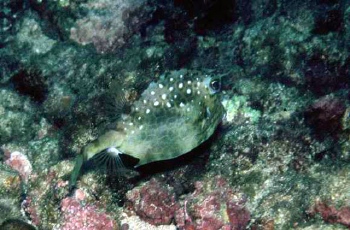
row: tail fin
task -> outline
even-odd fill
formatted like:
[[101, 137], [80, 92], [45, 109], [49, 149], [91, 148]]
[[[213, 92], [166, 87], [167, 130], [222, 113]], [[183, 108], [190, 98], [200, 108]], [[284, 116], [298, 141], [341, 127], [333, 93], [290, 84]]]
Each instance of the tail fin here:
[[72, 190], [75, 188], [77, 180], [80, 174], [81, 168], [83, 164], [84, 160], [84, 158], [83, 154], [80, 154], [76, 156], [74, 169], [73, 170], [71, 173], [71, 175], [69, 183], [69, 189]]

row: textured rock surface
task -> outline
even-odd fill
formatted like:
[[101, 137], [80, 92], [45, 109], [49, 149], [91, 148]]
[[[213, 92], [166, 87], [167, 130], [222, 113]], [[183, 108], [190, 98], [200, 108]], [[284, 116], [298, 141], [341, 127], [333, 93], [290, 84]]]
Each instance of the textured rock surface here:
[[151, 5], [147, 5], [147, 1], [141, 0], [135, 0], [131, 1], [123, 0], [114, 1], [110, 0], [106, 0], [102, 1], [89, 1], [86, 3], [80, 5], [82, 9], [88, 12], [86, 16], [77, 20], [74, 27], [71, 28], [70, 33], [70, 38], [82, 45], [93, 44], [98, 53], [112, 52], [124, 45], [133, 34], [139, 31], [143, 24], [144, 24], [153, 17], [151, 16], [155, 9]]
[[219, 229], [245, 229], [250, 221], [250, 213], [245, 206], [246, 199], [243, 194], [235, 193], [228, 185], [226, 180], [220, 177], [216, 177], [209, 180], [197, 182], [195, 185], [196, 189], [191, 195], [184, 197], [184, 201], [181, 202], [181, 208], [176, 211], [176, 220], [177, 226], [181, 229], [194, 229], [203, 230], [208, 229], [212, 230]]
[[179, 207], [179, 205], [176, 201], [175, 195], [172, 188], [153, 179], [148, 182], [130, 191], [126, 195], [127, 201], [126, 208], [133, 210], [141, 219], [147, 222], [155, 225], [168, 224], [172, 223], [174, 218], [175, 212]]

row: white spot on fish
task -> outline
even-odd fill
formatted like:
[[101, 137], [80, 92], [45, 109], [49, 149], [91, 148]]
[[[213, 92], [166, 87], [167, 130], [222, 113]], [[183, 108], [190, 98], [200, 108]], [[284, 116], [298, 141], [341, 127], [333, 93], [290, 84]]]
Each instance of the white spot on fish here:
[[122, 153], [118, 150], [118, 149], [114, 147], [111, 147], [107, 149], [107, 151], [108, 153], [114, 155], [112, 156], [117, 156]]
[[177, 95], [174, 95], [175, 100], [177, 97]]
[[139, 126], [139, 129], [142, 130], [143, 129], [143, 125]]
[[180, 104], [180, 107], [184, 107], [185, 105], [182, 101]]
[[137, 111], [139, 111], [139, 108], [137, 107], [134, 109]]
[[172, 91], [174, 90], [174, 87], [170, 87], [169, 90]]
[[136, 132], [133, 130], [130, 132], [133, 134]]
[[169, 109], [171, 106], [172, 105], [168, 102], [167, 101], [166, 105]]
[[146, 112], [146, 114], [150, 113], [150, 109], [147, 109]]
[[170, 82], [171, 82], [175, 79], [172, 78], [170, 78]]
[[151, 95], [155, 95], [155, 92], [153, 91], [151, 91]]
[[190, 112], [190, 108], [185, 109], [188, 111], [186, 112]]
[[138, 120], [141, 120], [141, 117], [138, 117]]
[[187, 89], [186, 92], [187, 94], [191, 94], [191, 89]]
[[198, 89], [197, 94], [200, 95], [200, 91]]
[[131, 126], [133, 126], [133, 123], [131, 122], [128, 124]]
[[162, 94], [161, 98], [164, 100], [166, 100], [167, 95], [166, 94]]
[[143, 103], [146, 104], [147, 104], [147, 100], [143, 100]]
[[158, 106], [159, 104], [158, 100], [157, 102], [156, 100], [154, 103], [154, 106]]
[[183, 77], [183, 75], [180, 75], [181, 80]]
[[158, 88], [162, 88], [165, 87], [161, 84], [157, 85], [160, 87]]
[[182, 87], [183, 89], [183, 83], [179, 83], [178, 87], [181, 89]]
[[192, 82], [190, 80], [186, 83], [190, 85]]

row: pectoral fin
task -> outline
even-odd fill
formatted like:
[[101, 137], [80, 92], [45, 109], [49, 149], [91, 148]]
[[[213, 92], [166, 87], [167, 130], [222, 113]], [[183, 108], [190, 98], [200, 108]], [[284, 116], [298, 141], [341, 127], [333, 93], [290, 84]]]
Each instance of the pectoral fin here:
[[92, 158], [97, 154], [104, 151], [112, 146], [118, 146], [123, 139], [120, 133], [112, 130], [107, 132], [95, 140], [84, 147], [82, 153], [77, 156], [75, 160], [75, 165], [70, 178], [70, 182], [69, 184], [71, 189], [75, 187], [76, 185], [77, 180], [80, 174], [83, 163], [88, 160]]

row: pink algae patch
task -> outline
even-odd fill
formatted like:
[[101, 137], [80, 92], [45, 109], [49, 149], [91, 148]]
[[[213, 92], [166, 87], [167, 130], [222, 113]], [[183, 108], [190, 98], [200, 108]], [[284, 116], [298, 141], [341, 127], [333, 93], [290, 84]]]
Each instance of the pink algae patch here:
[[82, 205], [79, 200], [75, 198], [67, 197], [61, 201], [61, 209], [63, 216], [63, 222], [60, 229], [63, 230], [113, 230], [118, 229], [116, 221], [113, 220], [108, 213], [101, 211], [97, 206], [92, 204]]
[[26, 155], [23, 154], [23, 153], [16, 151], [15, 151], [11, 153], [8, 153], [8, 158], [5, 162], [5, 164], [9, 165], [11, 168], [18, 172], [21, 178], [24, 182], [28, 182], [29, 176], [31, 175], [32, 171], [32, 166]]

